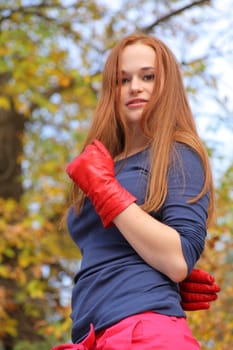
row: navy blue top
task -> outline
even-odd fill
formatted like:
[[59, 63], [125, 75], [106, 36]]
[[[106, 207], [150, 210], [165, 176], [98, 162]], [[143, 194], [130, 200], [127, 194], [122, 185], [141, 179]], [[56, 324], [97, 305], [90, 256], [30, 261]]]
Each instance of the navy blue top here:
[[[72, 341], [76, 343], [82, 340], [88, 333], [90, 323], [93, 323], [96, 331], [104, 329], [128, 316], [147, 311], [153, 311], [163, 314], [184, 317], [185, 314], [180, 304], [180, 297], [178, 285], [172, 281], [166, 276], [146, 263], [142, 259], [129, 244], [120, 232], [114, 225], [105, 229], [90, 200], [86, 199], [80, 214], [77, 216], [71, 207], [68, 217], [68, 228], [73, 240], [80, 248], [82, 255], [81, 267], [75, 277], [75, 282], [72, 294]], [[185, 145], [177, 143], [172, 158], [176, 159], [170, 166], [168, 176], [168, 192], [165, 202], [159, 211], [150, 213], [153, 217], [177, 230], [180, 236], [184, 256], [188, 266], [188, 271], [191, 272], [204, 247], [206, 232], [206, 222], [209, 198], [207, 194], [193, 204], [188, 204], [187, 201], [198, 194], [202, 189], [204, 178], [203, 167], [197, 154]], [[144, 203], [148, 171], [149, 148], [122, 160], [115, 162], [115, 171], [117, 180], [131, 193], [137, 198], [137, 204]]]

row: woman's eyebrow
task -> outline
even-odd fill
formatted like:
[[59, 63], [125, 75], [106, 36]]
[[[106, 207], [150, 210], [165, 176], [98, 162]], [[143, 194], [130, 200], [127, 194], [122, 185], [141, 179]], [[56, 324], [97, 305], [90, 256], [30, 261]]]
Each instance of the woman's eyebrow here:
[[[155, 70], [155, 67], [149, 66], [147, 67], [142, 67], [138, 70], [146, 71], [151, 70]], [[124, 74], [128, 74], [130, 73], [124, 70], [122, 70], [121, 73]]]
[[151, 66], [153, 67], [148, 66], [150, 67], [143, 67], [140, 69], [144, 71], [149, 70], [155, 70], [155, 67]]

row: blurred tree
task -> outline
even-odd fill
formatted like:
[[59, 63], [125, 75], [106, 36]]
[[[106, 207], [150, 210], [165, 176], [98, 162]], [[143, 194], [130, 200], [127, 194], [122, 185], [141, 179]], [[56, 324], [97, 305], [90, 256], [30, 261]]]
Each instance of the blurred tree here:
[[[99, 16], [98, 7], [92, 2], [85, 8], [81, 2], [65, 8], [58, 1], [48, 2], [11, 1], [7, 3], [0, 1], [1, 21], [0, 77], [1, 81], [0, 92], [0, 195], [2, 199], [0, 203], [0, 228], [1, 234], [0, 263], [0, 297], [1, 301], [0, 314], [0, 336], [4, 350], [11, 350], [22, 340], [27, 340], [28, 344], [40, 341], [40, 346], [49, 336], [61, 338], [69, 327], [69, 303], [62, 287], [71, 282], [72, 259], [80, 258], [79, 252], [71, 249], [72, 244], [58, 227], [61, 215], [64, 209], [66, 186], [66, 182], [63, 169], [68, 157], [69, 148], [68, 143], [72, 120], [79, 116], [79, 131], [76, 143], [82, 140], [82, 119], [86, 118], [96, 99], [95, 91], [90, 89], [89, 77], [74, 70], [69, 64], [68, 53], [63, 43], [68, 35], [78, 42], [80, 33], [70, 30], [71, 18], [75, 15], [80, 23], [90, 22]], [[69, 267], [66, 261], [68, 257], [70, 261]], [[77, 124], [73, 133], [76, 135]], [[82, 40], [84, 50], [86, 43]]]
[[188, 320], [192, 327], [193, 331], [201, 343], [203, 350], [213, 349], [216, 350], [227, 350], [233, 347], [233, 320], [232, 316], [233, 312], [233, 268], [233, 204], [232, 198], [233, 178], [233, 166], [231, 165], [222, 177], [217, 189], [216, 194], [217, 217], [215, 225], [211, 228], [207, 242], [205, 251], [203, 256], [199, 263], [199, 266], [209, 271], [212, 271], [221, 288], [220, 296], [218, 301], [213, 303], [210, 310], [206, 311], [200, 311], [193, 313], [188, 313]]
[[[224, 101], [225, 112], [229, 112], [225, 96], [219, 96], [217, 77], [208, 69], [213, 59], [223, 53], [218, 51], [216, 40], [203, 50], [193, 53], [192, 48], [216, 20], [216, 12], [209, 1], [161, 1], [143, 0], [122, 2], [115, 7], [102, 1], [22, 0], [0, 1], [0, 198], [0, 300], [0, 336], [3, 350], [32, 350], [36, 348], [47, 348], [56, 341], [68, 341], [70, 332], [69, 307], [70, 289], [73, 275], [78, 268], [79, 252], [73, 246], [64, 229], [59, 229], [59, 222], [65, 208], [67, 188], [67, 181], [64, 171], [65, 163], [74, 156], [81, 147], [98, 95], [101, 68], [109, 48], [124, 34], [137, 30], [142, 30], [165, 38], [176, 54], [182, 66], [187, 87], [192, 102], [198, 105], [204, 92], [221, 106]], [[224, 264], [232, 264], [229, 247], [232, 242], [231, 223], [228, 212], [232, 194], [229, 189], [230, 184], [229, 170], [219, 185], [219, 220], [208, 242], [206, 253], [201, 262], [208, 270], [213, 272], [226, 290], [229, 276]], [[216, 312], [219, 317], [218, 332], [213, 332], [217, 317], [213, 315], [209, 321], [209, 328], [196, 329], [200, 322], [200, 313], [193, 313], [190, 317], [191, 324], [206, 349], [219, 347], [232, 345], [233, 334], [225, 339], [223, 334], [229, 327], [228, 316], [221, 310], [227, 310], [232, 299], [229, 295], [216, 304], [210, 312]], [[227, 122], [228, 118], [216, 112], [214, 131], [222, 119]], [[207, 142], [215, 157], [217, 152], [214, 143]], [[197, 109], [197, 118], [202, 118], [205, 114]], [[226, 237], [231, 243], [227, 246], [222, 237]]]

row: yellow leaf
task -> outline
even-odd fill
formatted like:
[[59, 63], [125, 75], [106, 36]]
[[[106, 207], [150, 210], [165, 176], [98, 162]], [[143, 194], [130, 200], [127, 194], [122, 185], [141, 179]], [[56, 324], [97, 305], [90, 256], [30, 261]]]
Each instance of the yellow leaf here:
[[33, 280], [29, 282], [27, 286], [27, 289], [30, 294], [31, 297], [34, 298], [43, 298], [44, 296], [44, 286], [43, 282], [42, 282], [38, 280]]
[[2, 96], [0, 96], [0, 107], [6, 110], [9, 110], [10, 108], [10, 104], [8, 99]]
[[7, 266], [1, 265], [0, 266], [0, 275], [2, 278], [6, 278], [8, 277], [9, 279], [9, 268]]

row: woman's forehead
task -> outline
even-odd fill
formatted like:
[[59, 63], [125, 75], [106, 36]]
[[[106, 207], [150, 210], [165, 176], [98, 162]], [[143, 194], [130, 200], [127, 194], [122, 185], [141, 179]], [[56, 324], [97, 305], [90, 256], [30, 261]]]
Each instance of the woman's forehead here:
[[140, 43], [134, 43], [136, 44], [129, 45], [125, 47], [122, 51], [121, 58], [121, 71], [125, 71], [126, 72], [137, 69], [144, 69], [146, 70], [155, 68], [155, 60], [156, 56], [155, 52], [153, 48], [147, 45]]

